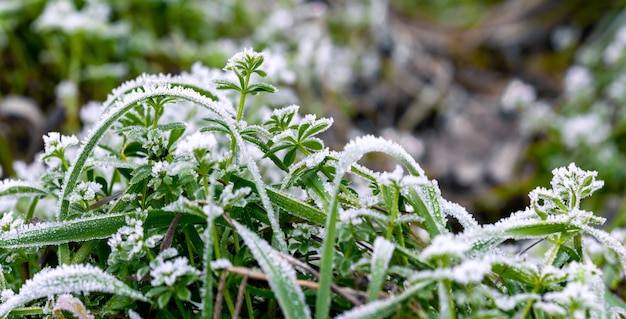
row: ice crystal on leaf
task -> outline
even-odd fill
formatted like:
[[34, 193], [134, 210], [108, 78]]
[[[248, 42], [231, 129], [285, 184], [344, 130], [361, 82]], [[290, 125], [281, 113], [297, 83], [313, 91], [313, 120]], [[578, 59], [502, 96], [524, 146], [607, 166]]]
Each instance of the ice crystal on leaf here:
[[70, 201], [74, 202], [83, 201], [89, 201], [95, 199], [97, 193], [102, 189], [102, 185], [94, 182], [89, 181], [87, 182], [80, 182], [75, 188], [74, 193], [70, 197]]
[[597, 171], [585, 171], [577, 167], [574, 163], [570, 163], [567, 167], [556, 168], [551, 172], [554, 176], [551, 182], [553, 190], [559, 194], [563, 198], [567, 198], [571, 208], [578, 208], [581, 199], [589, 196], [594, 192], [603, 187], [604, 183], [605, 182], [596, 180], [597, 175]]
[[246, 48], [242, 51], [237, 53], [233, 56], [229, 58], [224, 70], [235, 70], [244, 69], [248, 65], [258, 65], [262, 64], [265, 57], [265, 53], [255, 51], [251, 48]]
[[27, 303], [38, 299], [60, 294], [99, 292], [115, 294], [146, 301], [145, 297], [140, 293], [130, 288], [113, 276], [104, 272], [98, 268], [90, 265], [62, 265], [56, 268], [47, 268], [42, 270], [36, 274], [21, 287], [18, 293], [8, 298], [4, 303], [0, 304], [0, 316], [5, 316], [14, 308], [23, 306]]
[[427, 260], [441, 256], [457, 257], [462, 258], [467, 251], [471, 248], [471, 244], [466, 241], [462, 240], [456, 236], [452, 234], [446, 233], [448, 234], [442, 234], [434, 238], [432, 243], [421, 252], [420, 256], [422, 259]]
[[173, 257], [169, 252], [166, 254], [160, 254], [155, 260], [150, 263], [150, 274], [153, 278], [151, 284], [156, 287], [164, 284], [170, 287], [174, 285], [176, 281], [183, 277], [190, 277], [194, 278], [200, 276], [200, 271], [190, 265], [189, 264], [189, 260], [185, 257], [178, 257], [171, 259]]

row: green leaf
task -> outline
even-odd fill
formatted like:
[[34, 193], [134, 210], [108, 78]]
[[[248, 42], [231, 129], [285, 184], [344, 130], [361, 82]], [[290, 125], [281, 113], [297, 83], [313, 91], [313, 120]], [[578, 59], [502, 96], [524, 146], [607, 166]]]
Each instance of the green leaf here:
[[124, 214], [108, 215], [79, 219], [63, 222], [44, 222], [19, 229], [0, 233], [0, 247], [5, 248], [34, 247], [39, 247], [47, 245], [54, 245], [71, 242], [78, 242], [109, 237], [118, 231], [118, 229], [126, 224], [125, 218], [130, 215], [126, 213]]
[[[119, 228], [126, 225], [126, 217], [133, 213], [116, 214], [102, 215], [94, 217], [77, 219], [63, 222], [44, 222], [19, 229], [0, 233], [0, 248], [10, 248], [39, 247], [47, 245], [54, 245], [71, 242], [79, 242], [105, 238], [109, 237], [117, 232]], [[175, 214], [170, 212], [156, 210], [154, 211], [149, 211], [148, 217], [145, 223], [145, 228], [160, 227], [167, 227]], [[180, 225], [191, 223], [200, 223], [205, 220], [195, 215], [185, 214], [179, 221]]]
[[269, 244], [255, 233], [233, 220], [234, 226], [267, 276], [268, 283], [277, 299], [285, 318], [293, 318], [295, 319], [311, 317], [310, 311], [304, 299], [304, 295], [300, 286], [296, 284], [296, 279], [295, 270], [284, 260], [279, 255]]
[[[315, 207], [298, 200], [294, 199], [283, 193], [269, 186], [265, 188], [269, 198], [276, 205], [284, 210], [288, 213], [319, 225], [323, 225], [326, 219], [326, 214], [322, 211]], [[252, 182], [234, 175], [230, 179], [236, 184], [240, 184], [243, 186], [250, 187], [254, 193], [256, 191], [256, 187]]]
[[0, 317], [5, 317], [13, 308], [24, 306], [26, 303], [53, 295], [72, 293], [77, 294], [86, 294], [92, 292], [108, 293], [120, 296], [126, 296], [143, 301], [148, 301], [141, 293], [132, 289], [112, 275], [106, 273], [100, 269], [90, 265], [62, 265], [55, 268], [48, 268], [44, 269], [25, 282], [18, 293], [8, 298], [4, 303], [0, 304]]
[[6, 180], [4, 181], [0, 181], [0, 196], [22, 197], [31, 196], [43, 196], [47, 194], [47, 192], [42, 186], [37, 183], [24, 181], [10, 180]]
[[370, 283], [368, 289], [368, 302], [372, 302], [378, 299], [378, 295], [384, 284], [387, 271], [391, 257], [395, 247], [392, 243], [382, 237], [377, 237], [374, 243], [371, 262], [371, 268]]
[[275, 87], [269, 84], [263, 83], [250, 84], [247, 90], [248, 93], [252, 94], [256, 94], [262, 92], [274, 93], [278, 91]]
[[285, 165], [286, 166], [291, 166], [294, 162], [296, 158], [297, 152], [297, 148], [292, 148], [294, 149], [290, 149], [285, 155], [283, 161]]
[[315, 151], [319, 151], [323, 149], [323, 143], [320, 139], [314, 138], [309, 138], [300, 144], [310, 150]]
[[233, 90], [241, 92], [241, 88], [239, 86], [232, 82], [227, 80], [219, 79], [214, 79], [213, 82], [217, 84], [217, 89], [224, 90]]

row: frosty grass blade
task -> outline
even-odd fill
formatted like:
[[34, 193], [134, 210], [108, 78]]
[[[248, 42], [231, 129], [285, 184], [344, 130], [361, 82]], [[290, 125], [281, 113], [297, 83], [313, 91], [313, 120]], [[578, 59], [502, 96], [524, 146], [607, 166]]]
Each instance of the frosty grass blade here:
[[301, 288], [296, 283], [295, 269], [279, 256], [277, 252], [264, 240], [248, 229], [235, 221], [233, 221], [235, 228], [244, 241], [267, 276], [268, 281], [286, 318], [300, 319], [301, 318], [311, 318], [310, 310], [304, 299], [304, 295]]
[[8, 298], [4, 303], [0, 304], [0, 317], [4, 317], [14, 308], [23, 306], [27, 303], [38, 299], [60, 294], [100, 292], [114, 294], [120, 296], [124, 296], [143, 301], [148, 301], [141, 293], [132, 289], [113, 276], [104, 272], [100, 269], [90, 265], [63, 265], [53, 269], [49, 268], [45, 269], [34, 275], [32, 279], [27, 280], [18, 293]]

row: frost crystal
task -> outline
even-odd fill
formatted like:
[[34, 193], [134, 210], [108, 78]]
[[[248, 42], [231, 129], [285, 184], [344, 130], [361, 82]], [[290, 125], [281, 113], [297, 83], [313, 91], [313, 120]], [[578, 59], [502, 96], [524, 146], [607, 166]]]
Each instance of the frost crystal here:
[[112, 250], [108, 262], [110, 264], [114, 264], [119, 261], [129, 261], [145, 255], [145, 249], [155, 247], [158, 242], [162, 237], [162, 235], [154, 235], [148, 238], [144, 237], [143, 221], [144, 221], [148, 213], [143, 212], [138, 208], [136, 216], [130, 216], [126, 218], [127, 225], [120, 228], [117, 233], [109, 238], [108, 243]]
[[171, 260], [164, 260], [170, 256], [160, 254], [155, 260], [150, 263], [150, 274], [153, 278], [150, 283], [156, 287], [164, 284], [169, 287], [173, 286], [179, 278], [186, 276], [200, 276], [200, 271], [190, 265], [188, 259], [185, 257], [178, 257]]
[[102, 185], [95, 182], [87, 181], [89, 182], [81, 182], [75, 187], [74, 192], [70, 197], [70, 201], [75, 202], [82, 201], [80, 200], [89, 201], [95, 199], [96, 193], [102, 189]]
[[225, 71], [229, 70], [233, 70], [237, 69], [238, 65], [247, 65], [247, 61], [252, 61], [261, 59], [261, 62], [265, 57], [265, 53], [256, 52], [251, 48], [245, 48], [244, 51], [239, 52], [234, 55], [230, 58], [229, 58], [227, 63], [224, 69]]
[[112, 275], [106, 273], [100, 269], [90, 265], [62, 265], [55, 268], [45, 268], [24, 283], [17, 294], [8, 297], [6, 301], [0, 305], [0, 316], [4, 317], [14, 308], [22, 306], [31, 301], [54, 295], [72, 293], [79, 293], [100, 292], [118, 294], [145, 301], [145, 297], [138, 292], [131, 289]]
[[393, 172], [384, 172], [380, 174], [378, 180], [381, 185], [389, 186], [396, 185], [400, 184], [400, 182], [404, 174], [403, 173], [403, 169], [398, 165], [397, 165]]
[[[554, 176], [551, 182], [552, 187], [554, 191], [562, 195], [572, 192], [575, 192], [578, 200], [589, 196], [594, 192], [603, 187], [604, 183], [605, 182], [596, 180], [597, 175], [597, 171], [585, 171], [577, 167], [574, 163], [570, 163], [567, 168], [563, 167], [554, 169], [552, 173]], [[578, 208], [578, 201], [574, 207]]]
[[448, 233], [449, 234], [442, 234], [435, 237], [430, 245], [424, 249], [420, 255], [421, 259], [427, 260], [437, 256], [442, 256], [446, 255], [448, 256], [463, 257], [466, 251], [470, 249], [471, 245], [468, 241], [462, 240], [456, 236]]
[[462, 284], [466, 284], [474, 282], [478, 283], [482, 281], [484, 276], [490, 273], [491, 269], [491, 265], [488, 261], [480, 260], [467, 260], [462, 263], [458, 266], [453, 268], [453, 277], [455, 281]]
[[64, 152], [68, 147], [79, 144], [79, 142], [76, 136], [72, 135], [73, 136], [68, 136], [62, 135], [57, 132], [49, 132], [48, 135], [43, 135], [44, 147], [44, 152], [45, 156], [49, 156], [56, 152]]
[[549, 302], [538, 301], [532, 306], [536, 309], [538, 309], [549, 315], [558, 316], [564, 316], [568, 313], [567, 312], [564, 308], [559, 305], [555, 303]]
[[223, 269], [227, 268], [232, 267], [232, 263], [227, 259], [221, 258], [223, 259], [218, 259], [211, 262], [211, 269], [214, 270]]
[[189, 155], [193, 156], [196, 152], [200, 152], [204, 153], [212, 151], [216, 148], [217, 144], [217, 140], [213, 134], [202, 132], [197, 132], [185, 138], [185, 139], [179, 142], [177, 148], [175, 152], [176, 155]]

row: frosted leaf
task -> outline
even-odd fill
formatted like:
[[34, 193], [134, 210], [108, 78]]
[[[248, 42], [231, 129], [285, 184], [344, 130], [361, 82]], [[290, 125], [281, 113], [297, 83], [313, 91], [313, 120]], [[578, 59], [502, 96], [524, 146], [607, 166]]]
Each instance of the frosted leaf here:
[[383, 237], [377, 237], [374, 242], [372, 257], [372, 264], [379, 263], [382, 267], [386, 268], [390, 260], [393, 253], [395, 247], [394, 244], [387, 240]]
[[425, 219], [415, 214], [403, 214], [398, 216], [394, 222], [395, 225], [397, 225], [409, 223], [422, 223]]
[[393, 172], [384, 172], [380, 174], [378, 180], [380, 185], [389, 186], [398, 185], [403, 177], [403, 172], [402, 168], [398, 165], [397, 165]]
[[298, 115], [299, 106], [294, 104], [293, 104], [286, 107], [275, 109], [273, 110], [268, 119], [265, 119], [265, 121], [269, 121], [273, 118], [286, 124], [289, 125], [293, 119], [297, 117]]
[[531, 293], [521, 293], [511, 296], [501, 295], [497, 296], [494, 300], [495, 303], [498, 308], [504, 311], [509, 311], [515, 308], [519, 304], [528, 302], [530, 300], [536, 300], [541, 298], [537, 294]]
[[603, 187], [604, 183], [605, 182], [596, 180], [597, 175], [597, 171], [585, 171], [577, 167], [574, 163], [571, 163], [566, 167], [557, 168], [552, 171], [553, 177], [551, 184], [554, 191], [562, 196], [564, 196], [573, 192], [576, 197], [573, 207], [578, 209], [580, 199], [590, 196], [594, 192]]
[[442, 211], [447, 215], [455, 218], [461, 225], [465, 230], [474, 229], [480, 227], [480, 226], [473, 216], [467, 212], [465, 208], [455, 203], [442, 199], [441, 203], [442, 205]]
[[16, 197], [38, 195], [44, 195], [48, 193], [43, 187], [40, 182], [36, 181], [32, 182], [17, 180], [7, 179], [5, 180], [0, 180], [0, 196]]
[[214, 135], [210, 133], [202, 132], [197, 132], [193, 134], [186, 137], [181, 141], [177, 145], [175, 153], [177, 155], [189, 155], [193, 156], [196, 152], [200, 152], [205, 153], [210, 151], [214, 151], [217, 146], [217, 141]]
[[567, 312], [563, 307], [558, 304], [551, 302], [537, 301], [539, 302], [537, 302], [533, 304], [533, 308], [540, 310], [546, 314], [554, 316], [564, 316], [568, 313]]
[[[85, 139], [79, 151], [75, 164], [71, 166], [69, 171], [64, 180], [61, 195], [60, 205], [58, 211], [58, 219], [64, 219], [68, 213], [69, 207], [69, 197], [72, 191], [72, 187], [76, 184], [85, 166], [85, 163], [100, 140], [115, 122], [138, 103], [145, 101], [150, 98], [165, 96], [186, 100], [203, 107], [219, 116], [228, 126], [234, 134], [236, 145], [245, 145], [244, 141], [240, 134], [233, 129], [235, 122], [223, 102], [216, 102], [209, 98], [191, 89], [179, 87], [172, 87], [168, 82], [167, 84], [144, 86], [141, 90], [137, 90], [124, 94], [113, 102], [114, 106], [108, 109]], [[270, 205], [269, 200], [263, 199], [263, 195], [261, 195], [265, 207], [270, 214], [270, 216], [274, 215], [271, 207], [266, 207]], [[262, 184], [259, 180], [255, 179], [256, 188], [262, 188]], [[264, 189], [260, 189], [258, 193], [264, 193]], [[273, 227], [275, 231], [279, 228]]]
[[475, 283], [479, 283], [483, 281], [484, 276], [490, 273], [492, 268], [491, 264], [488, 260], [470, 259], [472, 260], [467, 260], [452, 269], [453, 277], [455, 281], [461, 284]]
[[548, 214], [552, 214], [557, 212], [560, 210], [561, 213], [566, 213], [566, 211], [562, 209], [565, 208], [563, 201], [551, 190], [542, 187], [538, 187], [533, 190], [529, 193], [530, 204], [539, 217], [545, 219]]
[[596, 297], [589, 288], [591, 288], [579, 282], [571, 281], [570, 280], [562, 291], [545, 293], [544, 299], [552, 301], [566, 307], [570, 307], [574, 305], [588, 309], [598, 309], [602, 303], [597, 300]]
[[440, 256], [445, 256], [458, 257], [463, 258], [464, 254], [471, 248], [471, 244], [467, 241], [463, 240], [457, 236], [449, 233], [441, 234], [435, 237], [430, 245], [423, 250], [420, 255], [421, 259], [428, 260]]
[[248, 65], [252, 61], [263, 61], [265, 57], [265, 53], [261, 52], [257, 52], [250, 48], [246, 48], [242, 51], [237, 53], [230, 58], [229, 58], [224, 70], [233, 70], [237, 69], [242, 65]]
[[220, 195], [219, 201], [219, 205], [223, 207], [237, 206], [238, 207], [244, 207], [246, 204], [245, 196], [251, 193], [251, 188], [247, 187], [243, 187], [233, 190], [234, 186], [232, 182], [225, 186]]
[[361, 306], [356, 307], [337, 316], [336, 319], [372, 319], [384, 317], [387, 315], [391, 315], [395, 309], [396, 305], [410, 298], [431, 283], [432, 281], [428, 280], [413, 285], [405, 289], [406, 290], [399, 294], [388, 298], [374, 301]]
[[80, 319], [91, 319], [95, 317], [88, 311], [84, 305], [81, 300], [69, 294], [64, 294], [57, 297], [57, 299], [53, 308], [53, 312], [55, 313], [63, 311], [67, 311], [71, 313], [75, 316]]
[[353, 209], [341, 210], [339, 212], [339, 217], [342, 222], [346, 222], [353, 225], [357, 225], [362, 222], [361, 217], [368, 217], [376, 219], [380, 221], [385, 224], [389, 222], [389, 216], [383, 214], [375, 210], [366, 208], [351, 208]]
[[73, 193], [70, 197], [70, 201], [75, 202], [82, 201], [80, 200], [89, 201], [95, 199], [96, 194], [102, 189], [102, 185], [98, 183], [90, 181], [86, 182], [81, 181], [75, 188]]
[[412, 175], [422, 176], [425, 175], [423, 169], [415, 161], [401, 146], [396, 143], [377, 137], [368, 135], [357, 138], [346, 145], [342, 154], [339, 160], [337, 175], [341, 176], [347, 171], [349, 167], [362, 157], [364, 154], [372, 152], [381, 152], [389, 155], [397, 159], [403, 163]]
[[75, 135], [69, 136], [62, 135], [58, 132], [49, 132], [48, 134], [43, 136], [44, 146], [44, 156], [50, 156], [56, 152], [64, 152], [68, 147], [76, 145], [79, 143], [78, 139]]
[[12, 290], [8, 289], [6, 289], [1, 291], [0, 294], [0, 303], [5, 303], [8, 299], [12, 298], [15, 294]]
[[208, 205], [203, 206], [203, 211], [207, 217], [208, 218], [213, 219], [218, 217], [222, 215], [224, 211], [222, 207], [216, 205], [210, 204]]
[[169, 258], [169, 254], [160, 254], [154, 261], [150, 262], [150, 274], [153, 279], [151, 281], [151, 285], [155, 287], [164, 285], [171, 287], [181, 278], [187, 276], [196, 277], [201, 275], [200, 271], [190, 265], [189, 264], [189, 260], [185, 257], [179, 257], [169, 260], [165, 260]]
[[235, 228], [267, 276], [268, 282], [286, 318], [311, 318], [310, 310], [304, 299], [304, 294], [301, 288], [296, 283], [296, 273], [292, 266], [289, 264], [264, 240], [244, 226], [233, 220]]
[[614, 251], [618, 256], [621, 262], [622, 270], [626, 271], [626, 249], [622, 243], [618, 240], [606, 232], [602, 230], [591, 227], [585, 224], [576, 224], [581, 230], [594, 237], [600, 242], [604, 244], [608, 248]]
[[221, 258], [222, 259], [218, 259], [211, 262], [211, 269], [214, 270], [224, 269], [227, 268], [232, 267], [232, 263], [227, 259]]
[[80, 293], [99, 292], [125, 296], [143, 301], [148, 301], [142, 294], [130, 288], [113, 276], [104, 272], [100, 269], [90, 265], [83, 265], [75, 264], [73, 265], [62, 265], [55, 268], [45, 268], [24, 283], [19, 292], [0, 305], [0, 316], [5, 316], [13, 309], [17, 307], [21, 307], [32, 301], [54, 295], [73, 293]]
[[368, 296], [368, 301], [372, 301], [378, 299], [378, 293], [384, 285], [386, 273], [395, 247], [394, 244], [382, 237], [377, 237], [374, 242], [371, 263], [371, 267], [370, 284], [368, 288], [369, 293]]

